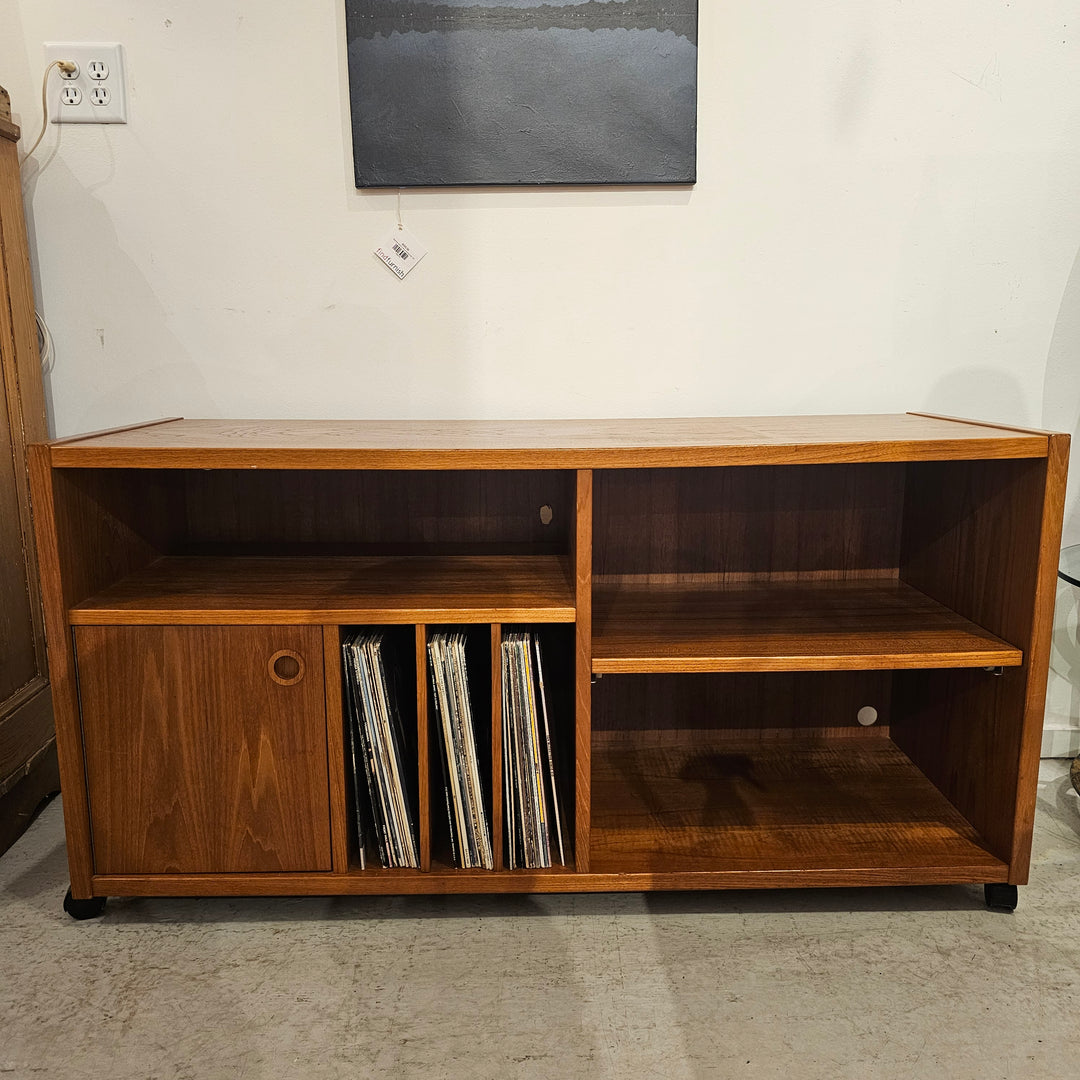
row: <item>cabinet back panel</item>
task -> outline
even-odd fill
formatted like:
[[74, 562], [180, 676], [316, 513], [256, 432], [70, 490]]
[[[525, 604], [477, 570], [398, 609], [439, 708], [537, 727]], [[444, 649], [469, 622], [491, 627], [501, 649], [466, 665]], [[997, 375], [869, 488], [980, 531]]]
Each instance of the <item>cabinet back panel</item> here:
[[[573, 505], [572, 473], [555, 471], [401, 471], [364, 471], [219, 470], [186, 472], [186, 498], [189, 541], [193, 548], [203, 547], [287, 551], [292, 547], [346, 548], [359, 553], [452, 553], [484, 550], [559, 553], [568, 551]], [[551, 507], [550, 523], [544, 524], [541, 508]]]
[[898, 565], [905, 465], [889, 463], [815, 466], [759, 466], [716, 468], [600, 471], [595, 474], [594, 574], [605, 577], [711, 577], [727, 580], [786, 577], [843, 579], [870, 576], [894, 576]]
[[[674, 738], [689, 730], [705, 731], [742, 740], [804, 740], [816, 733], [822, 736], [859, 734], [888, 736], [890, 719], [891, 673], [875, 671], [848, 672], [785, 672], [722, 674], [661, 674], [605, 675], [593, 685], [593, 732], [671, 731]], [[855, 717], [863, 706], [875, 707], [879, 716], [872, 726], [862, 727]]]

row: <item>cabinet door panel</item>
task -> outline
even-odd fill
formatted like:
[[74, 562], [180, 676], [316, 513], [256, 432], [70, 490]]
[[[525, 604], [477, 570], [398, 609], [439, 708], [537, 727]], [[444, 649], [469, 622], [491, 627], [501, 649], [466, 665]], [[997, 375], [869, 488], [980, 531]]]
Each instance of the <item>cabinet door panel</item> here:
[[209, 627], [205, 626], [76, 627], [75, 636], [95, 868], [98, 874], [303, 871], [331, 869], [322, 627], [290, 626]]

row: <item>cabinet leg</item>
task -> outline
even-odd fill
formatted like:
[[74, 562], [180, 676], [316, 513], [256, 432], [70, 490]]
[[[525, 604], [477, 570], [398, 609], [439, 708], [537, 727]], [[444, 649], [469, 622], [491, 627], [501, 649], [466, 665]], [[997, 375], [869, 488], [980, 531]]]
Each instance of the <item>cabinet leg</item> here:
[[1002, 883], [993, 883], [984, 885], [985, 900], [987, 907], [991, 910], [1011, 913], [1016, 909], [1018, 902], [1018, 886]]
[[63, 910], [73, 918], [80, 921], [100, 917], [105, 911], [107, 897], [95, 897], [87, 899], [74, 899], [69, 887], [63, 902]]

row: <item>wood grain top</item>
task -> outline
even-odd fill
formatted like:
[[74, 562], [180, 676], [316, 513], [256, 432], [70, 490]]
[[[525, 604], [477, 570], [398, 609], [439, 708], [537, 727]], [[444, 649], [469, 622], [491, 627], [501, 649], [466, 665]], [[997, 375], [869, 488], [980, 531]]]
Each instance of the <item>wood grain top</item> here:
[[901, 581], [890, 579], [835, 581], [770, 581], [708, 585], [596, 583], [593, 611], [593, 668], [594, 673], [853, 670], [1002, 666], [1019, 666], [1022, 652]]
[[485, 420], [404, 421], [394, 420], [321, 421], [311, 420], [172, 420], [50, 443], [54, 467], [208, 468], [608, 468], [1030, 457], [1047, 456], [1047, 436], [983, 424], [907, 414], [838, 416], [489, 421]]
[[576, 616], [570, 560], [559, 556], [495, 556], [164, 557], [72, 608], [69, 615], [73, 625], [263, 623], [298, 624], [382, 624], [492, 622], [572, 622]]

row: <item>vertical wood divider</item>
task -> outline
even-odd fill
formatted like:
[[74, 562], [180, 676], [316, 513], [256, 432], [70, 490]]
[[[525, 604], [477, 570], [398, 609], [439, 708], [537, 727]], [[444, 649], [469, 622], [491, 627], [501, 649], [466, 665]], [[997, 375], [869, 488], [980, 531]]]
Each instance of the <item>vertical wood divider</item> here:
[[491, 629], [491, 697], [492, 811], [491, 817], [492, 831], [493, 866], [496, 871], [504, 869], [503, 850], [503, 825], [502, 716], [501, 658], [502, 624], [492, 624]]
[[327, 755], [329, 786], [331, 845], [333, 873], [345, 873], [349, 870], [347, 770], [344, 735], [345, 720], [342, 687], [343, 675], [340, 630], [338, 625], [323, 625], [323, 648]]
[[427, 627], [422, 624], [415, 627], [416, 662], [418, 805], [419, 869], [424, 872], [431, 871], [431, 829], [430, 792], [428, 690]]
[[590, 865], [591, 794], [591, 626], [593, 511], [593, 474], [591, 470], [579, 470], [577, 474], [574, 543], [576, 617], [575, 684], [576, 802], [575, 863], [578, 873], [588, 872]]

